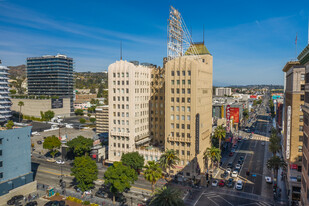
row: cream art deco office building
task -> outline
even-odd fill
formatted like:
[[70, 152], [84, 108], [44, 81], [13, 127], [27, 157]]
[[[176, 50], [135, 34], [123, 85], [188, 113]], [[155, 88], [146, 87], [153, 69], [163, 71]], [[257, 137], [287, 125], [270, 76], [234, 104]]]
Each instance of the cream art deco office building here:
[[136, 147], [150, 142], [149, 131], [149, 108], [150, 92], [151, 68], [140, 65], [137, 65], [126, 61], [120, 60], [110, 65], [108, 69], [109, 106], [109, 148], [108, 159], [111, 161], [119, 161], [124, 153], [135, 151]]

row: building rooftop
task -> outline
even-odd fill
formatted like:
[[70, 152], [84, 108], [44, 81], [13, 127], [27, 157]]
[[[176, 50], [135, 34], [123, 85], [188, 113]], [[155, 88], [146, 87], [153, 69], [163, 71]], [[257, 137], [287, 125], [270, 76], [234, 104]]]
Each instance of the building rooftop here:
[[201, 55], [210, 54], [210, 53], [206, 47], [204, 43], [205, 42], [199, 42], [195, 43], [192, 43], [192, 44], [185, 53], [185, 55], [190, 55], [194, 53], [193, 49], [193, 45], [196, 48], [198, 56], [199, 55]]
[[287, 62], [282, 71], [285, 72], [286, 72], [291, 68], [294, 66], [301, 66], [299, 61], [290, 61], [288, 62]]
[[304, 65], [305, 64], [308, 62], [309, 62], [309, 44], [308, 44], [299, 55], [297, 58], [300, 62], [300, 63]]

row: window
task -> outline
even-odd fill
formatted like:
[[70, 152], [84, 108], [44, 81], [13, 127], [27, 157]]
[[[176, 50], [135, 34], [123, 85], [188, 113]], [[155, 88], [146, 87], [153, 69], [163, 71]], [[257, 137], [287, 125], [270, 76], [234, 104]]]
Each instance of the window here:
[[3, 178], [3, 172], [0, 173], [0, 178]]
[[179, 120], [179, 115], [176, 115], [176, 120]]
[[185, 85], [185, 80], [182, 80], [182, 84]]
[[190, 156], [190, 151], [187, 151], [187, 156]]
[[187, 138], [190, 138], [191, 137], [189, 132], [188, 134], [187, 132]]
[[304, 116], [302, 115], [300, 115], [300, 117], [299, 121], [302, 122], [303, 122], [303, 120]]
[[190, 106], [187, 107], [187, 112], [190, 112]]
[[303, 131], [303, 126], [299, 126], [299, 131]]
[[171, 91], [172, 94], [174, 94], [174, 88], [172, 88]]
[[185, 116], [183, 114], [181, 117], [181, 120], [185, 120]]
[[179, 111], [179, 106], [176, 106], [176, 111]]
[[113, 77], [116, 77], [116, 73], [113, 73]]
[[174, 125], [175, 124], [171, 123], [171, 129], [174, 129]]
[[182, 103], [185, 103], [185, 98], [183, 96], [182, 101]]
[[171, 102], [174, 102], [174, 97], [172, 97], [171, 100]]
[[185, 111], [185, 107], [183, 105], [181, 108], [181, 111]]
[[2, 156], [2, 150], [0, 150], [0, 156]]
[[177, 76], [180, 76], [180, 71], [177, 71]]
[[171, 106], [171, 111], [174, 111], [174, 106]]
[[304, 81], [305, 79], [305, 74], [301, 74], [301, 81]]
[[190, 120], [190, 115], [187, 115], [187, 120]]
[[303, 140], [303, 136], [299, 136], [299, 142], [302, 142]]
[[4, 139], [0, 139], [0, 144], [2, 144], [2, 140]]
[[126, 147], [129, 148], [129, 144], [126, 144]]
[[185, 94], [185, 89], [182, 89], [182, 94]]
[[298, 152], [302, 152], [302, 146], [298, 146]]
[[301, 95], [300, 98], [301, 101], [304, 101], [305, 97], [304, 95]]
[[184, 149], [183, 151], [182, 149], [181, 154], [184, 155], [185, 153]]
[[185, 124], [182, 124], [182, 129], [185, 129]]
[[190, 129], [190, 124], [187, 124], [187, 129]]
[[176, 99], [176, 102], [178, 102], [178, 104], [180, 100], [178, 96]]
[[305, 89], [305, 85], [303, 83], [301, 86], [301, 91], [304, 91]]
[[171, 120], [174, 120], [174, 115], [171, 115]]
[[177, 80], [177, 85], [180, 85], [180, 80]]
[[188, 74], [188, 76], [191, 76], [191, 71], [189, 69]]
[[175, 81], [173, 80], [171, 80], [171, 85], [174, 85]]
[[175, 72], [173, 71], [171, 71], [171, 76], [174, 76], [175, 74]]
[[171, 145], [174, 145], [174, 142], [172, 140]]
[[189, 98], [187, 98], [187, 102], [190, 103], [191, 101], [191, 99]]
[[191, 89], [189, 87], [187, 90], [188, 95], [189, 94], [191, 94]]
[[116, 147], [116, 143], [114, 143], [114, 147]]
[[176, 91], [177, 94], [181, 93], [180, 92], [179, 88], [177, 88]]

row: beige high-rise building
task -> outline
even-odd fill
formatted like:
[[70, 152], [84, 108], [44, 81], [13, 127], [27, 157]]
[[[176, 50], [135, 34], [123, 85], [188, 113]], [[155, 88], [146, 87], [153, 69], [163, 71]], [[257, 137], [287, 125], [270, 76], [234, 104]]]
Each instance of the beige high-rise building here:
[[102, 133], [108, 132], [109, 131], [108, 126], [109, 126], [108, 115], [109, 115], [108, 110], [109, 105], [104, 105], [106, 106], [100, 106], [96, 107], [96, 132], [97, 134]]
[[212, 130], [212, 88], [213, 58], [203, 43], [194, 44], [201, 60], [198, 60], [192, 56], [182, 56], [166, 62], [165, 67], [165, 149], [173, 149], [179, 154], [180, 161], [177, 167], [170, 172], [175, 175], [179, 171], [184, 177], [193, 177], [206, 170], [206, 164], [203, 155], [207, 148], [211, 146], [210, 142], [210, 138]]
[[289, 61], [285, 66], [282, 71], [285, 72], [285, 83], [286, 87], [285, 92], [284, 112], [285, 116], [284, 119], [283, 148], [283, 156], [288, 165], [287, 170], [287, 179], [286, 183], [289, 196], [289, 199], [298, 201], [300, 200], [302, 160], [303, 140], [303, 124], [304, 118], [302, 110], [299, 108], [304, 104], [305, 88], [305, 67], [297, 61]]
[[129, 62], [120, 60], [122, 61], [117, 61], [109, 66], [108, 71], [109, 104], [109, 161], [119, 161], [124, 153], [135, 151], [136, 147], [150, 142], [149, 131], [149, 108], [150, 92], [151, 68], [140, 65], [135, 65]]
[[150, 134], [152, 141], [153, 144], [157, 146], [164, 146], [165, 138], [165, 129], [164, 131], [165, 125], [165, 100], [164, 102], [165, 96], [165, 70], [162, 68], [158, 67], [154, 67], [151, 71], [151, 88], [150, 109]]

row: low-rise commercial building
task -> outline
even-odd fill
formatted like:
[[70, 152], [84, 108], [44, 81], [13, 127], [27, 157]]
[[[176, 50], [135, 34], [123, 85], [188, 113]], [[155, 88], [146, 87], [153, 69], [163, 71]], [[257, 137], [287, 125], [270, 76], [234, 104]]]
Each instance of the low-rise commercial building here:
[[104, 133], [108, 133], [109, 129], [108, 114], [108, 110], [109, 106], [107, 105], [103, 106], [100, 106], [96, 107], [96, 132], [97, 134]]

